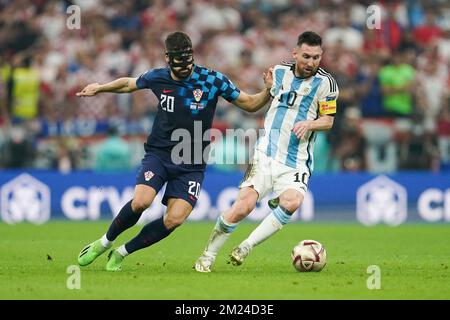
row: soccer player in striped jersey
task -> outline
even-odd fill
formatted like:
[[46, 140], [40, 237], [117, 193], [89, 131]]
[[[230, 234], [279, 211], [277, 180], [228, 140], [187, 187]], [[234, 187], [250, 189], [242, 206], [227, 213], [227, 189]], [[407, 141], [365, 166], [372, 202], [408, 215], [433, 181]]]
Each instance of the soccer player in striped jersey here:
[[268, 202], [272, 211], [242, 243], [233, 249], [230, 255], [231, 262], [235, 265], [240, 265], [254, 247], [274, 234], [291, 219], [292, 215], [302, 204], [313, 168], [313, 152], [316, 132], [332, 129], [338, 94], [338, 87], [333, 77], [319, 66], [322, 56], [321, 37], [314, 32], [308, 31], [299, 35], [296, 48], [292, 51], [294, 62], [275, 66], [273, 73], [274, 79], [271, 89], [272, 103], [266, 115], [264, 124], [265, 134], [257, 143], [253, 160], [246, 173], [237, 198], [231, 208], [222, 213], [219, 217], [203, 253], [193, 267], [199, 272], [209, 272], [219, 250], [239, 223], [243, 219], [255, 208], [257, 201], [273, 191], [277, 197]]

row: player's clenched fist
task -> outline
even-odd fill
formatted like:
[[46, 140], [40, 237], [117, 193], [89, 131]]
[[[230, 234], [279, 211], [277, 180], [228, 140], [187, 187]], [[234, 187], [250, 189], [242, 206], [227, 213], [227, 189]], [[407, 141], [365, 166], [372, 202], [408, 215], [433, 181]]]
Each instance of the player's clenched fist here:
[[294, 124], [294, 126], [292, 130], [299, 140], [300, 139], [304, 139], [304, 138], [307, 133], [311, 128], [312, 122], [311, 120], [303, 120], [305, 121], [300, 121]]
[[93, 83], [88, 85], [80, 92], [76, 93], [76, 96], [82, 97], [85, 96], [93, 96], [97, 94], [99, 89], [100, 85], [99, 83]]

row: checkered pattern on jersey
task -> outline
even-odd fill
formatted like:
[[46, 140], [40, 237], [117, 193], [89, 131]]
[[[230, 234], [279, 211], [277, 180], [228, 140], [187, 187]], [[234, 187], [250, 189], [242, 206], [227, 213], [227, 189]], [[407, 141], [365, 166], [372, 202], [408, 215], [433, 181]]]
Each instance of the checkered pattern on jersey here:
[[[180, 96], [185, 98], [184, 104], [188, 106], [193, 102], [202, 103], [206, 108], [209, 102], [215, 102], [218, 94], [230, 102], [234, 100], [238, 97], [240, 90], [225, 76], [221, 73], [216, 71], [207, 69], [199, 66], [195, 66], [194, 70], [188, 82], [189, 83], [188, 88], [182, 88], [178, 93]], [[201, 99], [198, 101], [195, 100], [193, 93], [194, 89], [200, 89], [202, 92]]]

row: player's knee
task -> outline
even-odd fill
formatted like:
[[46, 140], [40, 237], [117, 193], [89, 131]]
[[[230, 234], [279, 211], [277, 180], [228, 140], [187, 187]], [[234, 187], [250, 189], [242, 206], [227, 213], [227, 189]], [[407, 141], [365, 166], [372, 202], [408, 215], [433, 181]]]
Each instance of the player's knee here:
[[133, 212], [137, 213], [141, 213], [145, 210], [150, 206], [151, 202], [145, 199], [139, 198], [134, 198], [132, 201], [131, 205]]
[[296, 211], [300, 206], [302, 201], [302, 199], [300, 195], [294, 195], [290, 194], [292, 195], [285, 195], [280, 196], [280, 205], [287, 210], [292, 213]]
[[185, 220], [185, 217], [167, 215], [164, 218], [164, 224], [167, 229], [172, 229], [176, 228], [182, 224]]

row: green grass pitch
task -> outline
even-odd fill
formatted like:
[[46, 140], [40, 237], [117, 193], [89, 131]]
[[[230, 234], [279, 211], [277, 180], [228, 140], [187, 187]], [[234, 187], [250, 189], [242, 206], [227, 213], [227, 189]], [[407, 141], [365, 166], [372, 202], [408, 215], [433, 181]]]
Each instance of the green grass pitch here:
[[[71, 274], [67, 273], [68, 266], [76, 264], [77, 254], [83, 246], [102, 235], [107, 229], [109, 222], [64, 222], [60, 221], [38, 226], [23, 224], [11, 226], [0, 223], [0, 254], [0, 299], [156, 299], [160, 300], [231, 299], [291, 300], [310, 299], [450, 299], [450, 253], [449, 248], [450, 230], [448, 225], [409, 224], [394, 228], [385, 226], [365, 227], [357, 224], [329, 223], [290, 224], [267, 241], [254, 249], [243, 265], [238, 267], [227, 264], [228, 254], [233, 247], [246, 237], [256, 224], [243, 222], [230, 238], [217, 258], [213, 273], [199, 274], [192, 269], [192, 265], [202, 250], [213, 226], [212, 222], [187, 222], [162, 242], [129, 256], [124, 263], [122, 272], [112, 273], [105, 271], [106, 253], [89, 266], [81, 268], [80, 289], [68, 289], [66, 283]], [[313, 239], [324, 243], [328, 254], [328, 264], [321, 273], [298, 273], [291, 264], [290, 251], [297, 242], [304, 239]], [[367, 281], [371, 274], [366, 271], [370, 265], [379, 266], [381, 273], [381, 289], [372, 291], [367, 288]], [[115, 245], [124, 243], [139, 231], [141, 227], [137, 226], [120, 235]]]

